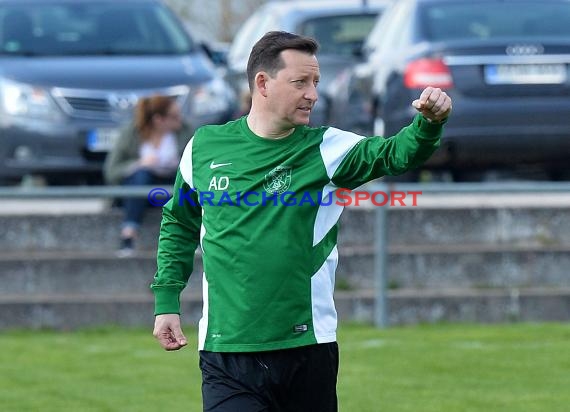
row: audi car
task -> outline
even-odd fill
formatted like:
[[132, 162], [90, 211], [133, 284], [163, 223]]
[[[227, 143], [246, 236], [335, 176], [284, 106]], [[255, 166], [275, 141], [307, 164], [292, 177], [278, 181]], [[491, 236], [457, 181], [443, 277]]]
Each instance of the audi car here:
[[445, 128], [442, 146], [427, 164], [427, 168], [449, 170], [457, 180], [477, 179], [487, 170], [519, 170], [523, 167], [533, 168], [554, 179], [568, 176], [570, 151], [570, 2], [566, 0], [454, 0], [400, 0], [382, 15], [364, 44], [365, 63], [338, 75], [331, 113], [338, 126], [359, 131], [365, 134], [392, 135], [409, 123], [416, 112], [410, 104], [426, 86], [440, 87], [453, 98], [453, 112]]
[[198, 43], [193, 40], [173, 13], [162, 2], [151, 0], [0, 0], [0, 181], [17, 180], [26, 175], [43, 175], [49, 180], [70, 181], [82, 178], [99, 182], [104, 158], [118, 136], [120, 128], [132, 118], [134, 106], [141, 97], [157, 94], [172, 96], [178, 101], [186, 119], [194, 128], [206, 123], [224, 123], [237, 111], [235, 95]]

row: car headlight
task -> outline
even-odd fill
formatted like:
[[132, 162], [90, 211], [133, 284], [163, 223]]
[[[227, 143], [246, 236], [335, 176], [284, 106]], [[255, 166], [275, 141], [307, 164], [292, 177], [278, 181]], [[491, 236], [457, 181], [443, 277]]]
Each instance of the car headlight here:
[[235, 99], [234, 93], [226, 83], [222, 79], [216, 78], [202, 85], [200, 85], [193, 90], [192, 99], [192, 113], [196, 116], [201, 116], [214, 114], [227, 111], [232, 103]]
[[61, 113], [46, 89], [5, 79], [0, 80], [0, 92], [2, 108], [5, 113], [12, 116], [31, 118], [42, 120], [52, 119], [56, 116], [61, 116]]

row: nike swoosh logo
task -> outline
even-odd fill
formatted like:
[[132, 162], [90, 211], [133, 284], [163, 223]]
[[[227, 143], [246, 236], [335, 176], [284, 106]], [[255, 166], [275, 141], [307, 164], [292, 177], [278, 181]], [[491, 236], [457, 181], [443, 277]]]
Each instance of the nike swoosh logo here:
[[214, 169], [225, 166], [231, 165], [233, 163], [221, 163], [217, 164], [212, 161], [210, 165], [210, 169]]

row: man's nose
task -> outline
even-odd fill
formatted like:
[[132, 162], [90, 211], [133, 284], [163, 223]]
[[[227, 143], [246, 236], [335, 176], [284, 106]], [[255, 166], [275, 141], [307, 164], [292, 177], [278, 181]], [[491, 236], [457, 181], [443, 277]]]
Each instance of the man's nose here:
[[318, 92], [316, 86], [312, 85], [306, 90], [305, 95], [305, 99], [309, 100], [314, 103], [315, 102], [318, 100]]

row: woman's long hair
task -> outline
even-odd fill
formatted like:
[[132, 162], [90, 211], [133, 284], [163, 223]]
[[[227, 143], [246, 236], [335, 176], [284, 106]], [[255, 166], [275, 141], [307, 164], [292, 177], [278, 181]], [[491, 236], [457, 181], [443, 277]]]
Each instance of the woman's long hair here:
[[135, 126], [140, 136], [143, 140], [147, 140], [151, 135], [153, 127], [153, 119], [154, 115], [167, 116], [171, 107], [175, 102], [173, 98], [166, 96], [155, 95], [150, 97], [140, 99], [135, 110]]

